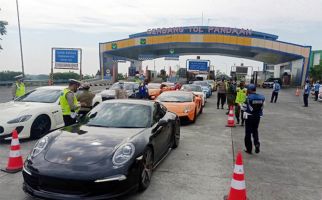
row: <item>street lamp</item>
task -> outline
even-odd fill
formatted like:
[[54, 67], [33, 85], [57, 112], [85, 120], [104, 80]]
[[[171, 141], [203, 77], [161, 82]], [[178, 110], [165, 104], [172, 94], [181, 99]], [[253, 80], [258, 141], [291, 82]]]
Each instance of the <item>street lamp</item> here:
[[20, 45], [21, 61], [22, 69], [22, 73], [23, 77], [25, 75], [24, 70], [23, 54], [22, 46], [21, 33], [20, 22], [19, 11], [18, 0], [16, 0], [17, 13], [18, 25], [19, 35]]

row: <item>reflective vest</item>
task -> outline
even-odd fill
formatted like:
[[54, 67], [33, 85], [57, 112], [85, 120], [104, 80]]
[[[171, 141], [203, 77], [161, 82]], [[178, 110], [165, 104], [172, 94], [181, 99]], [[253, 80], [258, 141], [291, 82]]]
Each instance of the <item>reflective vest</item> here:
[[20, 83], [20, 85], [17, 81], [16, 84], [16, 92], [15, 96], [18, 97], [23, 96], [25, 93], [25, 87], [24, 83]]
[[237, 94], [235, 102], [240, 104], [245, 102], [247, 97], [247, 89], [245, 88], [242, 89], [238, 87], [237, 90]]
[[[68, 103], [68, 101], [66, 95], [69, 92], [71, 92], [71, 90], [67, 88], [66, 88], [61, 92], [60, 99], [60, 104], [62, 111], [63, 115], [71, 115], [71, 109]], [[74, 105], [76, 106], [78, 103], [76, 96], [74, 94]]]

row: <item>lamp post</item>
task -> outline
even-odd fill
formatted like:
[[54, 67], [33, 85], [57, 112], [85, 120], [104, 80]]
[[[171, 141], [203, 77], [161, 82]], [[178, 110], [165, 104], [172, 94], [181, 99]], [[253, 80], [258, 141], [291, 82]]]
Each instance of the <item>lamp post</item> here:
[[23, 77], [25, 75], [24, 70], [23, 54], [22, 44], [21, 33], [20, 22], [19, 11], [18, 0], [16, 0], [17, 14], [18, 23], [19, 37], [20, 45], [21, 61], [22, 69], [22, 73]]

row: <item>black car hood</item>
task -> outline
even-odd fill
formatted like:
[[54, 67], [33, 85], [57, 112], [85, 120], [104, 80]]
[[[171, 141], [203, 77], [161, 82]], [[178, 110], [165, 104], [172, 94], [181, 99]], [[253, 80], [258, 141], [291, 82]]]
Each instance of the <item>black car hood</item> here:
[[113, 128], [91, 127], [85, 125], [81, 126], [74, 126], [66, 127], [60, 130], [61, 134], [48, 144], [47, 150], [45, 154], [45, 159], [50, 162], [60, 164], [76, 165], [80, 166], [93, 164], [99, 162], [99, 161], [112, 155], [116, 147], [128, 139], [134, 136], [144, 130], [146, 128]]

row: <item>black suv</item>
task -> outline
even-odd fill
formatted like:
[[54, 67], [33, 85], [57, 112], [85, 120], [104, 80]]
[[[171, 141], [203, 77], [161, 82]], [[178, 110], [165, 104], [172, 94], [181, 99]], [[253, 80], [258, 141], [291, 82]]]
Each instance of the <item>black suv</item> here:
[[274, 81], [277, 80], [280, 85], [282, 86], [282, 82], [281, 78], [271, 78], [267, 79], [267, 80], [263, 82], [262, 87], [265, 88], [273, 88]]

